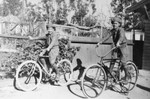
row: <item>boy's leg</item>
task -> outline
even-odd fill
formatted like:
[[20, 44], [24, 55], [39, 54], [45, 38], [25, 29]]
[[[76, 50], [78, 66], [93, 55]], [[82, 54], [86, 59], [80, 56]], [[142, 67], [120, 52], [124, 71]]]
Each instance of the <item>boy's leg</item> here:
[[110, 65], [109, 70], [111, 74], [112, 72], [115, 64], [115, 60], [113, 58], [110, 63]]
[[116, 57], [116, 53], [117, 52], [113, 51], [112, 52], [111, 60], [112, 59], [110, 62], [110, 66], [109, 69], [110, 73], [112, 73], [115, 63], [116, 62], [114, 58]]
[[44, 56], [48, 56], [48, 52], [47, 54], [46, 50], [43, 50], [40, 54], [40, 59], [39, 59], [47, 71], [49, 70], [49, 64], [50, 66], [49, 61], [48, 57], [44, 57]]
[[126, 62], [127, 62], [127, 47], [122, 47], [124, 48], [120, 48], [122, 55], [121, 59], [123, 67], [124, 67], [125, 73], [126, 77], [125, 75], [125, 79], [127, 82], [130, 78], [130, 74], [129, 74]]
[[59, 53], [59, 49], [57, 45], [56, 47], [54, 47], [50, 50], [49, 55], [49, 62], [51, 65], [50, 69], [50, 73], [54, 72], [53, 71], [53, 69], [56, 73], [57, 75], [58, 73], [57, 68], [55, 62], [57, 57]]
[[46, 60], [44, 57], [40, 57], [40, 60], [42, 64], [45, 68], [48, 72], [48, 68], [49, 69], [47, 65]]
[[[46, 70], [47, 72], [48, 70], [47, 64], [44, 57], [40, 57], [39, 60]], [[48, 74], [43, 73], [42, 80], [42, 81], [47, 82], [49, 79], [46, 78], [51, 76], [49, 75], [51, 74], [46, 75]]]

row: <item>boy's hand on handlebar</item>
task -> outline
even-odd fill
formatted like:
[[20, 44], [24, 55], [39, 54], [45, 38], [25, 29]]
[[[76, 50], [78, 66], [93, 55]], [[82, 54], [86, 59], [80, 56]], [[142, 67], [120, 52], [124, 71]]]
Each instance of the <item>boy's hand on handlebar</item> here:
[[98, 42], [100, 43], [97, 43], [96, 47], [99, 47], [100, 44], [102, 44], [102, 42]]
[[99, 43], [97, 43], [96, 48], [99, 47]]
[[46, 49], [48, 48], [45, 49], [44, 48], [40, 54], [40, 56], [46, 55], [46, 53], [50, 52]]
[[33, 40], [33, 37], [29, 36], [28, 35], [29, 40]]
[[44, 49], [48, 52], [51, 50], [48, 48]]
[[117, 43], [116, 47], [117, 45], [117, 48], [121, 46], [120, 43]]

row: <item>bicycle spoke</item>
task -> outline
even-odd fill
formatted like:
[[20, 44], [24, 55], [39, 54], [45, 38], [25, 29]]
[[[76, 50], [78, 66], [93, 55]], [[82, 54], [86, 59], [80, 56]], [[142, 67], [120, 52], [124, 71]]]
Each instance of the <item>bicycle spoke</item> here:
[[129, 62], [127, 65], [128, 67], [128, 71], [130, 75], [130, 83], [129, 81], [130, 86], [129, 91], [130, 91], [135, 87], [138, 77], [138, 70], [136, 66], [133, 62]]
[[70, 83], [72, 75], [72, 66], [69, 60], [65, 59], [63, 61], [62, 59], [59, 63], [58, 61], [57, 67], [58, 71], [58, 78], [59, 76], [58, 80], [58, 84], [62, 86], [68, 85]]
[[85, 95], [86, 96], [90, 98], [94, 98], [100, 95], [105, 88], [106, 86], [106, 78], [105, 78], [106, 76], [103, 68], [101, 71], [101, 68], [98, 66], [92, 66], [88, 68], [87, 68], [84, 73], [82, 79], [81, 83], [83, 92]]
[[21, 90], [26, 91], [30, 91], [35, 89], [40, 83], [42, 75], [40, 67], [35, 63], [37, 62], [31, 61], [27, 61], [23, 63], [22, 63], [17, 70], [16, 77], [16, 82]]

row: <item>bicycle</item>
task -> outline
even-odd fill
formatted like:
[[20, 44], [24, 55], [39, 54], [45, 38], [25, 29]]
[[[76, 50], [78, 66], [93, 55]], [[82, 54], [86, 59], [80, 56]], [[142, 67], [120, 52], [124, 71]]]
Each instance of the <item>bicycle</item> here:
[[73, 71], [72, 69], [72, 65], [70, 61], [67, 59], [61, 59], [61, 60], [57, 62], [56, 67], [56, 68], [58, 72], [54, 71], [54, 72], [52, 71], [50, 75], [48, 71], [44, 66], [43, 66], [39, 59], [41, 57], [48, 58], [48, 56], [39, 56], [37, 60], [38, 61], [29, 60], [25, 61], [19, 65], [16, 71], [15, 81], [15, 85], [17, 88], [17, 85], [19, 89], [23, 91], [30, 91], [34, 90], [38, 87], [42, 80], [43, 76], [44, 73], [45, 77], [49, 79], [50, 80], [56, 81], [58, 85], [63, 86], [67, 85], [69, 84], [71, 80], [71, 76]]
[[[116, 88], [117, 90], [117, 91], [126, 93], [130, 91], [135, 87], [138, 77], [138, 70], [136, 66], [132, 61], [128, 61], [126, 64], [128, 69], [128, 73], [130, 74], [130, 78], [127, 84], [123, 83], [126, 82], [122, 79], [126, 76], [125, 71], [125, 70], [122, 64], [121, 59], [104, 59], [109, 53], [118, 48], [116, 47], [113, 48], [102, 56], [99, 55], [96, 46], [96, 54], [100, 59], [100, 61], [96, 64], [90, 65], [90, 66], [86, 68], [85, 72], [83, 74], [81, 82], [82, 91], [85, 96], [89, 98], [95, 98], [99, 96], [109, 85]], [[113, 68], [112, 72], [110, 72], [109, 67], [109, 63], [111, 62], [115, 62], [115, 64]]]

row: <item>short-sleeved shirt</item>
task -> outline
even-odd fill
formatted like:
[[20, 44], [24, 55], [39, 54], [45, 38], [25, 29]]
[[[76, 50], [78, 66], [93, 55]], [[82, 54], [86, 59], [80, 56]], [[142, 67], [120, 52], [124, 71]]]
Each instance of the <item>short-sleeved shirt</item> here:
[[[46, 34], [45, 46], [46, 46], [46, 49], [51, 43], [53, 38], [55, 37], [56, 38], [55, 44], [54, 44], [54, 47], [55, 45], [58, 45], [58, 38], [59, 38], [59, 34], [57, 32], [54, 32], [50, 34]], [[56, 37], [55, 36], [56, 36]]]

